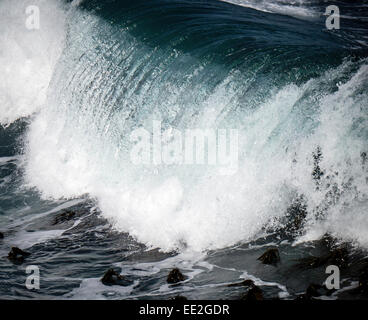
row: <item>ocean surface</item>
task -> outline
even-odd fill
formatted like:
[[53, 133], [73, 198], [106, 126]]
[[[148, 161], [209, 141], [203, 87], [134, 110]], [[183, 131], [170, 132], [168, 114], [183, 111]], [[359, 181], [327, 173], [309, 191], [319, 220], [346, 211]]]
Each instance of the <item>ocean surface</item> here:
[[[120, 0], [0, 0], [0, 230], [5, 236], [0, 241], [0, 299], [168, 299], [179, 294], [191, 299], [238, 299], [244, 289], [227, 285], [251, 278], [264, 292], [265, 298], [293, 299], [311, 283], [322, 283], [326, 278], [325, 268], [306, 270], [294, 269], [294, 261], [307, 256], [321, 254], [327, 250], [318, 241], [327, 234], [364, 255], [368, 247], [368, 1], [274, 0]], [[235, 129], [239, 134], [238, 168], [235, 173], [224, 175], [216, 165], [136, 165], [131, 162], [131, 132], [159, 120], [163, 129]], [[129, 286], [106, 286], [99, 281], [108, 268], [114, 268], [132, 281]], [[340, 29], [327, 30], [325, 13], [327, 5], [338, 5], [341, 14]], [[27, 265], [37, 265], [40, 270], [40, 290], [28, 290], [25, 285]], [[282, 261], [278, 266], [264, 265], [256, 259], [269, 247], [278, 247]], [[36, 5], [40, 11], [40, 29], [26, 29], [26, 7]], [[5, 257], [14, 245], [32, 254], [21, 264], [15, 265]], [[187, 279], [179, 285], [166, 284], [167, 273], [177, 266]], [[325, 299], [338, 299], [341, 292], [356, 285], [356, 280], [347, 273], [342, 280], [342, 289]], [[56, 218], [68, 211], [74, 212], [70, 219]], [[303, 218], [294, 219], [295, 211]]]

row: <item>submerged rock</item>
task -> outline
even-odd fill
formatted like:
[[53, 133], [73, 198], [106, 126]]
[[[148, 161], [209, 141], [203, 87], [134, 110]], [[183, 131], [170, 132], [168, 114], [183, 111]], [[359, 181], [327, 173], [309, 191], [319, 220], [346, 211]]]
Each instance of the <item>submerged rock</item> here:
[[332, 294], [334, 291], [335, 290], [330, 290], [324, 285], [314, 284], [310, 284], [307, 289], [306, 291], [306, 295], [310, 297], [328, 296]]
[[262, 290], [257, 286], [253, 285], [241, 298], [241, 300], [250, 301], [260, 301], [264, 299]]
[[178, 268], [174, 268], [169, 274], [167, 278], [167, 282], [171, 284], [180, 282], [185, 280], [184, 276]]
[[129, 280], [125, 279], [125, 277], [121, 275], [114, 270], [112, 269], [108, 269], [110, 270], [107, 270], [101, 280], [101, 282], [105, 285], [114, 285], [127, 286], [131, 284], [132, 282]]
[[312, 256], [310, 257], [302, 258], [298, 260], [298, 264], [297, 265], [298, 267], [309, 268], [316, 268], [323, 265], [324, 263], [324, 261], [322, 257], [316, 257]]
[[319, 257], [313, 257], [315, 256], [299, 259], [299, 263], [298, 266], [302, 267], [311, 268], [315, 268], [329, 264], [332, 265], [337, 265], [337, 266], [342, 268], [346, 266], [348, 261], [348, 254], [349, 254], [348, 250], [344, 247], [340, 247], [331, 251], [331, 252], [323, 256]]
[[268, 249], [264, 254], [257, 259], [258, 260], [260, 260], [263, 264], [267, 264], [276, 265], [280, 260], [279, 252], [277, 248], [271, 248], [273, 249]]
[[240, 298], [240, 300], [251, 301], [258, 301], [263, 300], [263, 292], [259, 287], [255, 285], [254, 281], [249, 279], [237, 283], [229, 284], [228, 287], [246, 287], [246, 291]]
[[59, 224], [62, 223], [69, 221], [75, 217], [76, 213], [73, 211], [65, 211], [59, 214], [53, 219], [52, 224], [53, 225]]
[[297, 297], [296, 300], [310, 300], [316, 297], [325, 296], [329, 296], [336, 290], [330, 290], [324, 285], [315, 284], [311, 283], [307, 288], [305, 293]]
[[13, 262], [16, 263], [23, 263], [24, 259], [31, 254], [22, 250], [17, 247], [12, 247], [10, 252], [8, 254], [8, 259]]

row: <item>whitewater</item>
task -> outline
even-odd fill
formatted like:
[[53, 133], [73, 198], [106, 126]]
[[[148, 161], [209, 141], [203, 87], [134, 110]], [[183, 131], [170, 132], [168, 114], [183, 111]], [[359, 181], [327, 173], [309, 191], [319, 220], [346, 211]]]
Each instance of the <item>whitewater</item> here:
[[[368, 248], [368, 186], [367, 182], [368, 122], [368, 70], [367, 49], [361, 26], [348, 26], [361, 31], [357, 37], [325, 31], [322, 10], [318, 1], [296, 1], [293, 6], [283, 1], [262, 2], [250, 1], [191, 1], [127, 2], [120, 8], [118, 3], [87, 1], [2, 0], [0, 4], [0, 102], [0, 123], [5, 131], [24, 121], [25, 127], [15, 139], [16, 151], [12, 155], [1, 154], [0, 165], [15, 163], [17, 176], [2, 177], [3, 195], [9, 197], [10, 183], [23, 195], [30, 193], [42, 203], [53, 204], [45, 211], [49, 214], [62, 203], [77, 205], [82, 198], [93, 202], [92, 214], [97, 211], [111, 224], [114, 232], [125, 234], [146, 247], [168, 253], [174, 251], [189, 255], [227, 248], [254, 241], [284, 226], [288, 208], [298, 202], [306, 206], [306, 215], [302, 229], [292, 242], [296, 245], [319, 239], [326, 234], [364, 249]], [[151, 130], [153, 121], [161, 121], [163, 128], [189, 129], [236, 130], [239, 134], [239, 155], [237, 172], [223, 176], [219, 167], [203, 165], [135, 165], [129, 156], [132, 148], [131, 133], [141, 127]], [[39, 30], [25, 30], [25, 9], [30, 4], [41, 8], [41, 26]], [[44, 235], [44, 241], [60, 236], [62, 232], [55, 230]], [[37, 240], [23, 237], [19, 243], [36, 244]], [[79, 289], [86, 295], [90, 288], [88, 282]], [[316, 166], [321, 173], [316, 177]]]

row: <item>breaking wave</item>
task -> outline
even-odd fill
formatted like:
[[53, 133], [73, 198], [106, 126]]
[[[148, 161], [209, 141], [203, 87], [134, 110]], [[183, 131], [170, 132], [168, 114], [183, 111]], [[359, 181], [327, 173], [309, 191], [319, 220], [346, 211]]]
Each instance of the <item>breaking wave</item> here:
[[[145, 244], [165, 250], [188, 248], [195, 250], [220, 248], [257, 237], [266, 227], [278, 225], [291, 205], [298, 200], [306, 206], [307, 215], [299, 241], [315, 239], [327, 232], [368, 247], [367, 184], [367, 148], [368, 64], [365, 47], [354, 42], [354, 50], [350, 50], [352, 38], [343, 38], [323, 29], [321, 20], [308, 22], [281, 15], [270, 12], [261, 12], [248, 7], [236, 8], [231, 4], [218, 1], [127, 1], [123, 4], [116, 1], [83, 1], [68, 3], [36, 1], [45, 14], [41, 16], [41, 29], [37, 32], [25, 31], [22, 22], [27, 1], [2, 1], [0, 12], [11, 12], [19, 28], [9, 28], [2, 16], [1, 25], [6, 32], [0, 35], [1, 44], [0, 121], [4, 126], [22, 117], [29, 117], [30, 123], [24, 138], [24, 185], [37, 188], [44, 198], [76, 198], [87, 195], [96, 200], [104, 216], [110, 219], [118, 230], [128, 232]], [[151, 128], [153, 120], [160, 120], [164, 128], [236, 129], [239, 133], [239, 168], [233, 175], [220, 175], [217, 166], [183, 165], [136, 166], [130, 160], [131, 132], [140, 127]]]

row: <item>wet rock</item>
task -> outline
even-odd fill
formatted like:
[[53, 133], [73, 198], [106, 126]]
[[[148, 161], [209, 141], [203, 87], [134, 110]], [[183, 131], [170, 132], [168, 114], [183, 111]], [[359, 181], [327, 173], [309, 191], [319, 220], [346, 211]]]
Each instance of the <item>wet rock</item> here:
[[237, 283], [229, 284], [228, 287], [246, 287], [247, 289], [246, 293], [241, 296], [240, 300], [255, 301], [259, 300], [263, 300], [263, 293], [261, 289], [257, 286], [255, 284], [253, 280], [247, 279], [245, 280]]
[[276, 265], [279, 261], [280, 263], [280, 258], [278, 249], [274, 248], [270, 249], [268, 249], [264, 254], [260, 256], [257, 260], [260, 260], [263, 264], [267, 264]]
[[176, 296], [175, 296], [171, 298], [170, 299], [170, 300], [177, 301], [184, 301], [189, 300], [184, 296], [178, 295]]
[[330, 296], [335, 290], [326, 289], [328, 288], [324, 285], [314, 284], [310, 284], [307, 289], [306, 291], [306, 295], [310, 297], [311, 297]]
[[306, 290], [306, 295], [310, 297], [317, 297], [321, 296], [321, 292], [320, 294], [319, 290], [322, 289], [322, 286], [317, 284], [310, 284]]
[[253, 285], [241, 298], [241, 300], [250, 301], [260, 301], [264, 299], [262, 290], [257, 286]]
[[101, 280], [101, 282], [105, 285], [114, 285], [127, 286], [133, 283], [131, 282], [133, 281], [128, 280], [123, 276], [118, 273], [114, 270], [112, 269], [108, 269], [110, 270], [107, 270]]
[[331, 249], [336, 248], [336, 245], [337, 239], [331, 236], [331, 235], [327, 233], [325, 234], [324, 234], [320, 240], [319, 239], [320, 244], [324, 246], [330, 250], [333, 250]]
[[178, 268], [174, 268], [169, 274], [167, 278], [167, 282], [171, 284], [177, 283], [185, 280], [184, 276]]
[[22, 250], [17, 247], [12, 247], [10, 252], [8, 254], [8, 259], [14, 263], [23, 263], [26, 257], [27, 257], [31, 254]]
[[59, 224], [62, 223], [69, 221], [75, 217], [76, 215], [77, 214], [73, 211], [65, 211], [59, 214], [53, 219], [52, 224], [53, 225]]
[[251, 287], [255, 285], [253, 281], [249, 279], [248, 279], [246, 280], [245, 280], [241, 282], [237, 283], [229, 284], [228, 287], [239, 287], [243, 286], [247, 287]]
[[331, 290], [327, 289], [325, 285], [313, 284], [312, 282], [307, 288], [305, 294], [300, 295], [295, 299], [298, 300], [310, 300], [315, 298], [316, 297], [325, 296], [329, 296], [336, 290]]
[[1, 231], [0, 233], [0, 239], [3, 239], [4, 237], [4, 235]]

